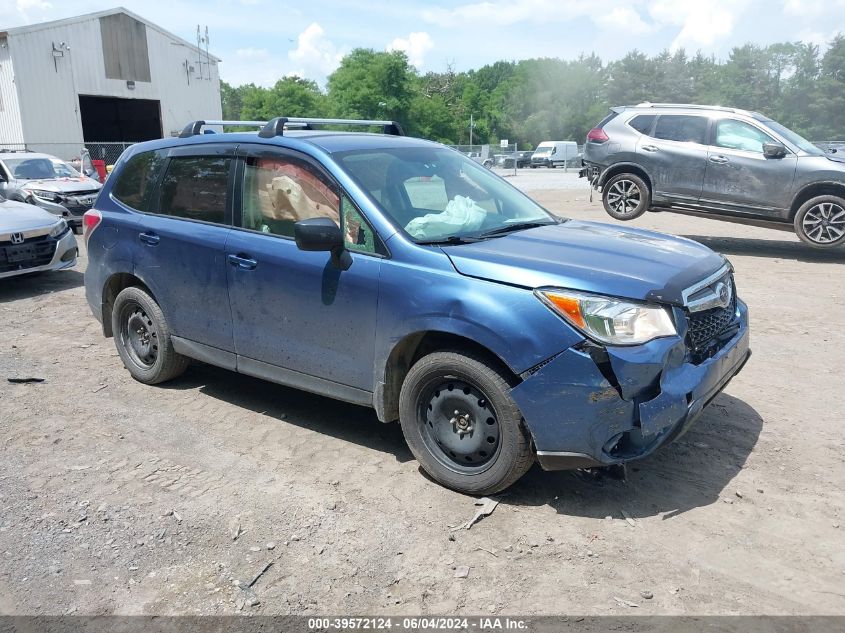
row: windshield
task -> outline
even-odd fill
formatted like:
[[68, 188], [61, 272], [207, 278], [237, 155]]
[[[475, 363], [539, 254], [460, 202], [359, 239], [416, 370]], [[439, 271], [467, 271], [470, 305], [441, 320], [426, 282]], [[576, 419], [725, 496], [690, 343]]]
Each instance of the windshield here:
[[551, 146], [540, 146], [533, 152], [536, 154], [547, 154], [551, 152], [552, 148]]
[[7, 159], [4, 161], [13, 178], [24, 180], [35, 180], [65, 178], [77, 178], [81, 175], [68, 164], [58, 159], [54, 159], [43, 157], [33, 158], [23, 158]]
[[416, 147], [343, 152], [335, 155], [339, 162], [390, 218], [417, 242], [430, 242], [454, 240], [490, 232], [506, 231], [510, 225], [514, 228], [525, 223], [554, 223], [558, 221], [539, 205], [488, 170], [451, 149], [434, 147]]
[[798, 134], [775, 121], [771, 120], [765, 120], [764, 123], [771, 129], [783, 137], [789, 142], [808, 154], [815, 155], [823, 155], [824, 151]]

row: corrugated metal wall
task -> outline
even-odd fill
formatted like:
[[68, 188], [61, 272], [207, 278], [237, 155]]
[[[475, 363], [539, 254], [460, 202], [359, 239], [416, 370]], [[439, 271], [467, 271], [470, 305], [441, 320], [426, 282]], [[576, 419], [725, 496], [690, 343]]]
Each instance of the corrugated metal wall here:
[[10, 58], [7, 42], [5, 38], [0, 38], [0, 146], [8, 146], [12, 144], [24, 142], [21, 123], [18, 97], [15, 82], [14, 68]]
[[[11, 57], [18, 86], [24, 140], [32, 149], [58, 143], [74, 148], [67, 158], [76, 154], [83, 143], [78, 94], [160, 100], [164, 136], [181, 129], [189, 120], [222, 117], [217, 64], [203, 65], [204, 76], [208, 77], [210, 68], [211, 79], [197, 80], [198, 69], [188, 74], [185, 64], [197, 67], [197, 52], [155, 28], [146, 27], [150, 63], [151, 83], [135, 81], [133, 90], [122, 80], [106, 78], [99, 18], [93, 17], [89, 20], [9, 33], [7, 51]], [[63, 51], [63, 56], [53, 56], [54, 45]]]

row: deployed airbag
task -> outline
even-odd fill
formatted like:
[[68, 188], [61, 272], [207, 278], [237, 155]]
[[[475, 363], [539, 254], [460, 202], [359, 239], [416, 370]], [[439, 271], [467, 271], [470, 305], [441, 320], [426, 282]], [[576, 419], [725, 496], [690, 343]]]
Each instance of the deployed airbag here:
[[417, 239], [435, 239], [458, 233], [471, 232], [480, 229], [487, 212], [470, 198], [462, 196], [455, 196], [440, 213], [432, 213], [412, 219], [404, 229], [413, 237]]

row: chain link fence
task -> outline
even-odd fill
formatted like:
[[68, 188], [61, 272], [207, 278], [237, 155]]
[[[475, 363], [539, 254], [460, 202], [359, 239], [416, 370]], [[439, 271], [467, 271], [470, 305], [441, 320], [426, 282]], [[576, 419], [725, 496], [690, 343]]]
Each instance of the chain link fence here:
[[63, 160], [70, 161], [79, 158], [82, 150], [87, 149], [92, 160], [102, 160], [107, 165], [114, 165], [124, 151], [135, 143], [129, 142], [87, 142], [83, 144], [73, 143], [9, 143], [0, 141], [0, 152], [5, 151], [22, 152], [26, 151], [43, 153], [58, 157]]
[[480, 145], [450, 145], [451, 148], [462, 153], [478, 163], [492, 169], [507, 171], [515, 173], [517, 169], [530, 166], [530, 152], [517, 152], [517, 145], [512, 143], [505, 146], [484, 144]]
[[121, 143], [111, 142], [97, 142], [95, 143], [85, 143], [85, 148], [88, 150], [92, 160], [103, 160], [107, 166], [115, 164], [124, 151], [134, 143], [125, 142]]

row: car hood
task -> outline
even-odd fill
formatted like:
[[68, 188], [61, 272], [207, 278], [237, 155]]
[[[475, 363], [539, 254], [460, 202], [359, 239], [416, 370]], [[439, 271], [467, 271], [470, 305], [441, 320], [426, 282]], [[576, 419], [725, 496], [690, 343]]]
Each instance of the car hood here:
[[58, 218], [54, 215], [36, 206], [24, 203], [4, 199], [0, 204], [0, 234], [16, 233], [51, 226], [57, 222]]
[[659, 301], [682, 306], [682, 291], [719, 270], [726, 262], [724, 257], [694, 241], [647, 231], [594, 222], [570, 220], [561, 224], [539, 227], [475, 243], [442, 247], [459, 273], [472, 277], [529, 288], [552, 286], [642, 300]]
[[845, 163], [845, 152], [842, 153], [838, 152], [835, 154], [825, 154], [825, 158], [832, 162], [836, 163], [841, 164]]
[[35, 189], [49, 191], [59, 193], [72, 193], [86, 191], [98, 190], [102, 187], [101, 183], [86, 177], [78, 177], [76, 178], [46, 179], [34, 180], [17, 180], [17, 186], [26, 189]]

